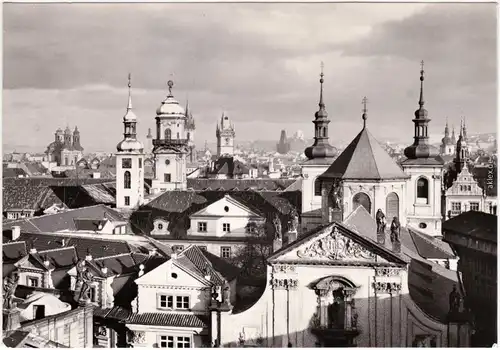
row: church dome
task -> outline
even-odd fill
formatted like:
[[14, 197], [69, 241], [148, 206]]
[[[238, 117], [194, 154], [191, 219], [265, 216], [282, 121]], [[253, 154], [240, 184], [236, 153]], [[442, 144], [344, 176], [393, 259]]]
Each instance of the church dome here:
[[448, 136], [446, 136], [442, 138], [442, 144], [445, 145], [451, 145], [453, 144], [451, 138]]
[[171, 80], [167, 83], [169, 88], [169, 93], [167, 97], [156, 110], [156, 115], [164, 115], [168, 116], [170, 115], [174, 116], [185, 117], [185, 110], [174, 97], [172, 94], [172, 89], [174, 84]]
[[117, 146], [117, 150], [120, 152], [142, 152], [144, 148], [143, 144], [140, 141], [131, 139], [125, 139], [118, 143]]
[[123, 116], [123, 121], [126, 122], [132, 122], [137, 120], [137, 116], [135, 114], [132, 110], [133, 109], [127, 109], [127, 111], [124, 117]]
[[72, 133], [69, 127], [68, 125], [63, 133], [67, 135]]

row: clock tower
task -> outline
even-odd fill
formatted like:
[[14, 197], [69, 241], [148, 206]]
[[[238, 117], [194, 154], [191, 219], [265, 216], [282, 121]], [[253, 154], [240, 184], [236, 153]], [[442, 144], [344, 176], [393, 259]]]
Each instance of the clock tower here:
[[234, 156], [234, 147], [235, 129], [233, 124], [227, 115], [223, 113], [221, 118], [217, 125], [216, 129], [217, 145], [217, 157], [226, 156]]
[[153, 142], [153, 151], [155, 166], [155, 176], [152, 182], [152, 192], [154, 193], [187, 188], [186, 163], [186, 159], [189, 152], [186, 125], [186, 113], [184, 109], [174, 97], [172, 91], [174, 84], [171, 80], [168, 83], [169, 93], [156, 112], [156, 136]]

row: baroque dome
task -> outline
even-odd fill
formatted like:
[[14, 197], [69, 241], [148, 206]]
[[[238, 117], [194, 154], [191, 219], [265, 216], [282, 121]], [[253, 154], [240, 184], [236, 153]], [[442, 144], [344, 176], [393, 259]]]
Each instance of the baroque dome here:
[[175, 100], [173, 96], [169, 95], [162, 103], [157, 109], [156, 112], [157, 115], [179, 115], [183, 117], [185, 116], [185, 111], [183, 107], [181, 106], [177, 100]]
[[139, 141], [134, 139], [124, 139], [124, 140], [117, 144], [117, 151], [122, 152], [142, 152], [144, 148], [143, 144]]

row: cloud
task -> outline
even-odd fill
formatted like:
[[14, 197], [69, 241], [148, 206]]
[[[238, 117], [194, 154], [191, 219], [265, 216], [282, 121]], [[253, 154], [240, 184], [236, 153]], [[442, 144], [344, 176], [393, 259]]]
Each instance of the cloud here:
[[[411, 143], [413, 133], [412, 116], [417, 106], [419, 60], [426, 60], [425, 103], [432, 119], [431, 132], [441, 132], [446, 116], [458, 120], [461, 114], [470, 116], [469, 132], [490, 130], [496, 114], [496, 29], [494, 5], [426, 4], [343, 4], [338, 3], [304, 4], [66, 4], [4, 4], [4, 143], [20, 142], [19, 135], [26, 135], [26, 141], [39, 148], [49, 143], [56, 127], [76, 124], [82, 131], [82, 139], [92, 140], [91, 147], [112, 150], [121, 137], [121, 122], [127, 99], [127, 73], [132, 72], [134, 106], [140, 119], [139, 131], [154, 127], [155, 110], [166, 95], [166, 80], [174, 79], [174, 95], [183, 105], [188, 97], [198, 125], [197, 141], [214, 140], [215, 121], [225, 109], [236, 122], [239, 140], [279, 139], [280, 130], [286, 127], [289, 134], [300, 128], [310, 137], [313, 132], [312, 119], [317, 108], [319, 89], [319, 61], [325, 61], [325, 100], [331, 120], [330, 133], [332, 140], [351, 141], [361, 126], [361, 98], [366, 95], [370, 100], [368, 125], [376, 137], [384, 139], [390, 132]], [[18, 124], [19, 115], [40, 127], [36, 134]]]

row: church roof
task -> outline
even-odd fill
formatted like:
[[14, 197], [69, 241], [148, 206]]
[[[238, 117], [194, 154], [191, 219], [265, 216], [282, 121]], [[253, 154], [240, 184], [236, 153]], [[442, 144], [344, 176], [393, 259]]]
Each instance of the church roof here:
[[359, 179], [366, 180], [377, 180], [404, 179], [409, 178], [382, 147], [365, 126], [361, 131], [332, 164], [320, 177], [325, 178]]

